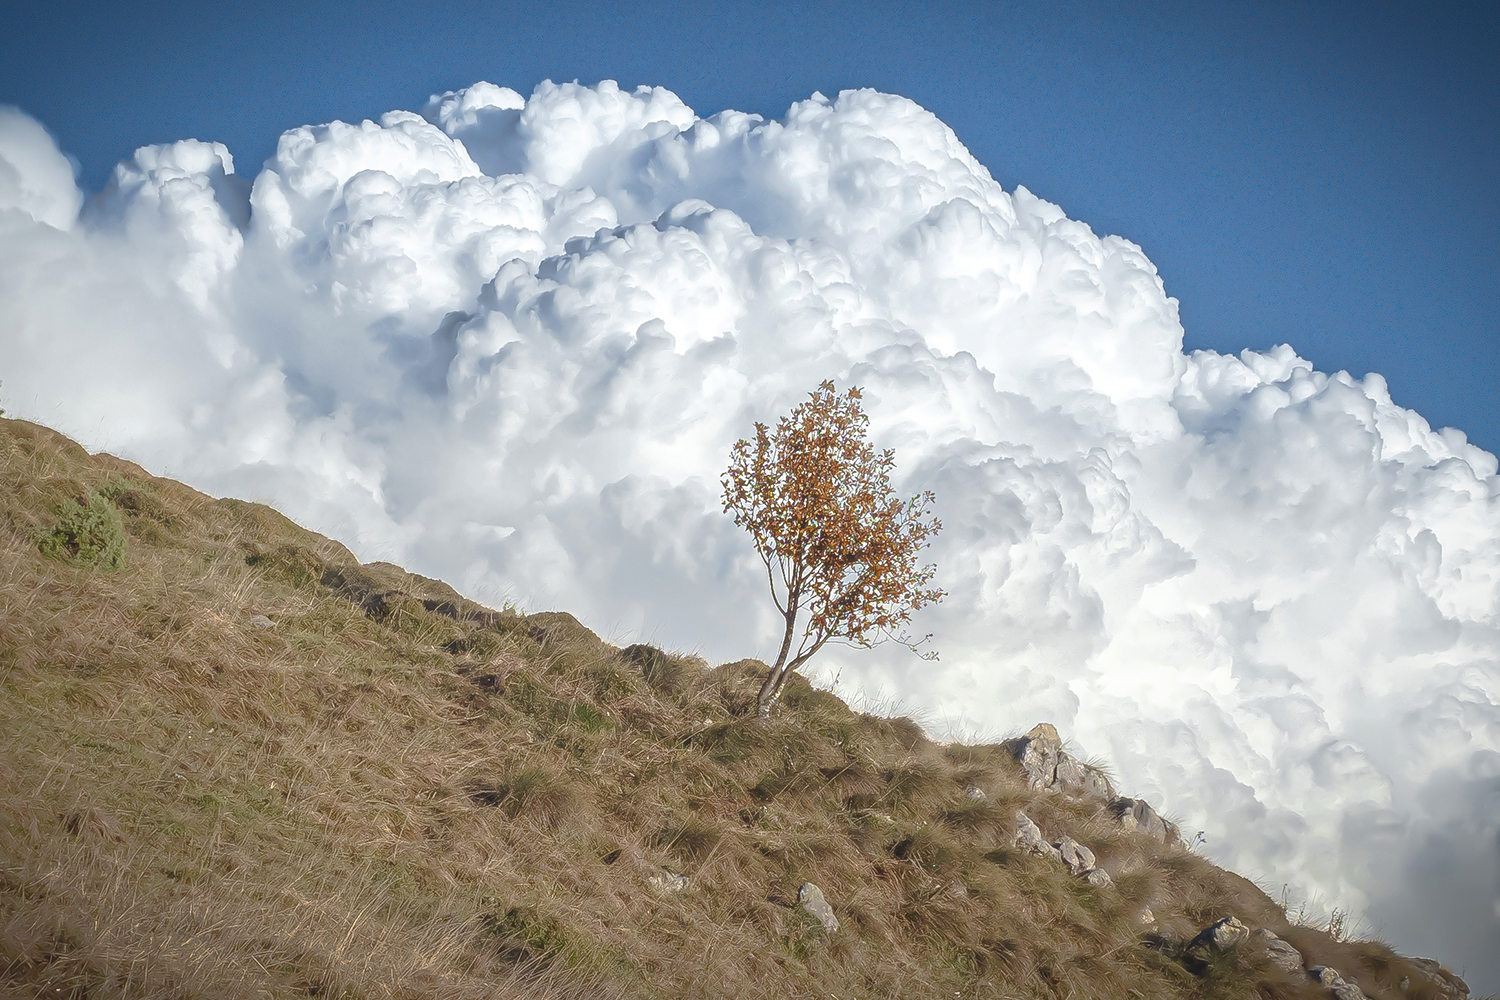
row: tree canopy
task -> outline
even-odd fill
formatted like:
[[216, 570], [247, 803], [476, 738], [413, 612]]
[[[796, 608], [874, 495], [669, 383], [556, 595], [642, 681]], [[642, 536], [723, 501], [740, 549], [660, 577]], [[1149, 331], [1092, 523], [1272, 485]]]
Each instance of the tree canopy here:
[[[889, 485], [894, 451], [876, 452], [866, 438], [868, 419], [860, 406], [861, 390], [853, 386], [841, 397], [827, 379], [772, 430], [757, 421], [754, 440], [737, 441], [722, 481], [724, 510], [734, 514], [736, 524], [748, 530], [765, 565], [773, 598], [786, 624], [780, 651], [762, 686], [758, 700], [759, 716], [767, 718], [788, 676], [832, 640], [867, 648], [891, 639], [914, 650], [932, 636], [914, 641], [902, 631], [913, 611], [942, 599], [944, 591], [928, 587], [937, 567], [917, 565], [918, 554], [942, 527], [937, 519], [924, 520], [936, 496], [929, 490], [902, 502]], [[801, 638], [793, 652], [798, 620], [807, 613]]]

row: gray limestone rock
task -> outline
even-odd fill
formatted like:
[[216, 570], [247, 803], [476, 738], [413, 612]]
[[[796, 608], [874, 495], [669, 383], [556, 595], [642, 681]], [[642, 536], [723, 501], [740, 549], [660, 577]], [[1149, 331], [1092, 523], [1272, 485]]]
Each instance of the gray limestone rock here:
[[1143, 800], [1124, 797], [1118, 797], [1112, 802], [1110, 807], [1123, 829], [1130, 831], [1137, 831], [1161, 843], [1168, 844], [1181, 844], [1180, 832], [1175, 824], [1171, 823], [1160, 816], [1151, 805]]
[[987, 801], [988, 797], [986, 793], [980, 787], [971, 784], [966, 790], [965, 794], [967, 799], [976, 802], [982, 802]]
[[1357, 986], [1344, 980], [1336, 970], [1325, 966], [1316, 966], [1308, 970], [1309, 976], [1329, 990], [1337, 1000], [1369, 1000]]
[[1067, 864], [1074, 874], [1079, 874], [1096, 867], [1094, 854], [1089, 848], [1078, 843], [1069, 836], [1063, 836], [1055, 845], [1063, 861]]
[[[1114, 885], [1112, 878], [1104, 868], [1093, 867], [1081, 872], [1081, 877], [1097, 888], [1108, 888]], [[1146, 913], [1150, 912], [1148, 907]]]
[[1061, 753], [1056, 767], [1053, 787], [1075, 797], [1096, 798], [1108, 801], [1114, 797], [1114, 790], [1107, 778], [1099, 769], [1083, 763], [1065, 753]]
[[1303, 970], [1304, 959], [1300, 952], [1292, 945], [1266, 929], [1257, 929], [1250, 937], [1253, 943], [1267, 952], [1272, 964], [1286, 972], [1297, 973]]
[[831, 933], [838, 931], [840, 924], [832, 908], [819, 887], [810, 882], [805, 882], [799, 890], [798, 901], [802, 908], [818, 920], [826, 932]]
[[1408, 960], [1427, 974], [1428, 980], [1441, 996], [1450, 1000], [1463, 1000], [1469, 996], [1469, 988], [1465, 981], [1434, 960], [1426, 958], [1413, 958]]
[[690, 884], [690, 877], [664, 870], [662, 872], [651, 876], [647, 880], [647, 884], [654, 889], [669, 894], [676, 894], [685, 891]]
[[1016, 811], [1017, 827], [1013, 843], [1021, 849], [1062, 860], [1061, 853], [1045, 840], [1038, 826], [1024, 812]]
[[1204, 928], [1188, 945], [1189, 950], [1195, 949], [1208, 948], [1218, 951], [1228, 951], [1249, 939], [1249, 928], [1235, 917], [1229, 915]]
[[1029, 787], [1035, 789], [1051, 787], [1055, 779], [1058, 760], [1062, 752], [1061, 739], [1055, 727], [1048, 723], [1040, 723], [1024, 736], [1007, 744], [1024, 772]]
[[1055, 727], [1048, 723], [1040, 723], [1024, 736], [1008, 741], [1004, 745], [1021, 765], [1029, 787], [1035, 789], [1052, 789], [1071, 795], [1110, 799], [1115, 794], [1108, 780], [1100, 770], [1077, 760], [1063, 750], [1061, 739]]
[[274, 628], [274, 622], [268, 617], [262, 614], [255, 614], [247, 621], [251, 626], [260, 629], [269, 629]]

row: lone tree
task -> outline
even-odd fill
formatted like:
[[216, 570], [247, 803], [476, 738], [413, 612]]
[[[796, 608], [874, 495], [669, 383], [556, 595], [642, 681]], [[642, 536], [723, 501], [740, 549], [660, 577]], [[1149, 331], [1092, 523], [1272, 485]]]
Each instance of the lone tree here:
[[[897, 630], [909, 622], [911, 612], [942, 599], [944, 591], [926, 588], [937, 567], [917, 567], [917, 555], [942, 525], [937, 519], [922, 520], [936, 497], [929, 490], [903, 503], [892, 492], [888, 475], [895, 461], [892, 449], [878, 455], [865, 438], [868, 418], [860, 408], [861, 390], [855, 386], [839, 397], [832, 382], [826, 380], [772, 431], [757, 421], [755, 439], [737, 441], [723, 480], [725, 512], [734, 512], [736, 524], [749, 530], [767, 570], [772, 596], [786, 624], [779, 654], [761, 686], [757, 703], [759, 717], [768, 718], [788, 676], [833, 639], [866, 648], [891, 639], [915, 651], [931, 634], [916, 642]], [[792, 654], [798, 619], [805, 610], [807, 619], [800, 643]]]

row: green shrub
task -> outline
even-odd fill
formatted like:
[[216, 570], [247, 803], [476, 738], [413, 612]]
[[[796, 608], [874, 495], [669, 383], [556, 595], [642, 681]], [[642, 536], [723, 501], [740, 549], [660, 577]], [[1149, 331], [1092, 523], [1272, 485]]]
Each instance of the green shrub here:
[[557, 957], [567, 949], [569, 942], [565, 928], [556, 918], [540, 913], [535, 906], [514, 906], [507, 909], [504, 914], [494, 913], [481, 915], [481, 926], [490, 934], [499, 939], [499, 950], [504, 957], [514, 961], [537, 961]]
[[90, 491], [85, 500], [71, 499], [62, 506], [60, 522], [38, 541], [42, 555], [116, 570], [124, 565], [127, 543], [123, 523], [117, 510], [102, 496]]

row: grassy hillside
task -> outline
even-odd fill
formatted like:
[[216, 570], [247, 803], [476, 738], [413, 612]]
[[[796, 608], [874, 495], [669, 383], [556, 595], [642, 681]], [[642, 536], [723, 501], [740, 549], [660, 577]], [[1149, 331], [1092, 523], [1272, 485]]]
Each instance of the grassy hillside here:
[[[752, 718], [759, 662], [716, 665], [644, 646], [615, 649], [564, 614], [493, 611], [388, 563], [361, 565], [347, 549], [258, 504], [214, 499], [24, 421], [0, 420], [0, 995], [20, 997], [669, 998], [1329, 997], [1328, 989], [1248, 948], [1191, 953], [1183, 946], [1203, 927], [1227, 915], [1278, 934], [1379, 1000], [1443, 997], [1446, 982], [1379, 945], [1296, 925], [1256, 886], [1188, 851], [1124, 830], [1096, 803], [1028, 788], [1012, 755], [1000, 746], [934, 745], [911, 720], [862, 714], [798, 678], [770, 725]], [[1057, 862], [1013, 847], [1019, 808], [1052, 837], [1067, 832], [1093, 850], [1115, 884], [1097, 889]], [[821, 886], [841, 925], [831, 932], [796, 902], [805, 881]]]

